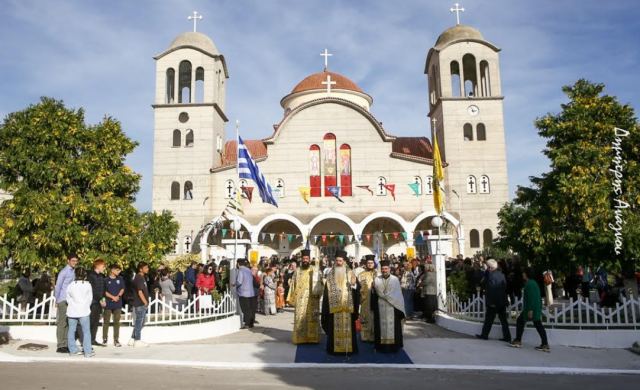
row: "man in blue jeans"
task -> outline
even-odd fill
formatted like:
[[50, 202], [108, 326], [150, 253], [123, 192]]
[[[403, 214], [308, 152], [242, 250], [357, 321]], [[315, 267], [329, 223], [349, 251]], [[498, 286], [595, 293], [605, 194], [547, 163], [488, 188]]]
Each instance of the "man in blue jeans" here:
[[147, 309], [149, 302], [149, 295], [146, 277], [149, 271], [149, 265], [145, 262], [139, 262], [137, 269], [137, 273], [134, 278], [132, 283], [134, 291], [133, 301], [134, 315], [134, 328], [132, 338], [127, 345], [134, 347], [144, 347], [149, 346], [141, 340], [141, 332], [145, 322]]

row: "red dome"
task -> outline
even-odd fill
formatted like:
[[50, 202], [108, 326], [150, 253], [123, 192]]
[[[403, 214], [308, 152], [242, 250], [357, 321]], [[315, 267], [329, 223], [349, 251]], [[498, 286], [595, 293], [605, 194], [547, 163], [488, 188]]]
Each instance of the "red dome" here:
[[338, 89], [355, 91], [360, 93], [364, 93], [353, 81], [337, 73], [328, 71], [324, 71], [313, 74], [305, 78], [294, 87], [291, 93], [295, 93], [312, 90], [323, 90], [327, 89], [327, 85], [321, 83], [327, 81], [327, 75], [330, 75], [331, 81], [336, 83], [331, 85], [331, 89]]

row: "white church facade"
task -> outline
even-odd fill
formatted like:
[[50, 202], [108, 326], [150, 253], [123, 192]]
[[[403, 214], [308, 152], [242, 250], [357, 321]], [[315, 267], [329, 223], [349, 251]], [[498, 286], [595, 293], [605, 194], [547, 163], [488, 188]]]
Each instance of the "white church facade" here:
[[[180, 224], [175, 253], [201, 252], [204, 258], [232, 257], [231, 246], [238, 241], [240, 256], [250, 249], [257, 250], [260, 256], [288, 256], [309, 245], [315, 257], [325, 254], [330, 256], [340, 247], [356, 258], [371, 253], [401, 254], [414, 249], [421, 255], [426, 255], [428, 242], [436, 239], [437, 232], [430, 224], [434, 216], [432, 179], [433, 161], [432, 134], [419, 134], [414, 137], [394, 136], [372, 112], [373, 97], [348, 78], [326, 67], [326, 50], [324, 70], [302, 79], [281, 101], [282, 118], [262, 139], [244, 141], [273, 190], [278, 206], [262, 203], [256, 189], [250, 202], [244, 195], [240, 229], [236, 234], [227, 221], [216, 224], [229, 202], [242, 187], [255, 188], [254, 182], [240, 181], [237, 175], [235, 129], [225, 114], [225, 91], [229, 73], [224, 57], [209, 37], [199, 32], [187, 32], [178, 36], [167, 49], [156, 57], [155, 129], [153, 175], [153, 211], [170, 210]], [[425, 69], [430, 119], [425, 118], [426, 126], [436, 132], [445, 168], [445, 224], [440, 231], [444, 251], [450, 256], [471, 255], [489, 245], [497, 233], [497, 212], [508, 199], [508, 186], [498, 48], [484, 39], [478, 29], [458, 24], [442, 33], [427, 54]], [[339, 187], [339, 200], [329, 191], [329, 187]]]

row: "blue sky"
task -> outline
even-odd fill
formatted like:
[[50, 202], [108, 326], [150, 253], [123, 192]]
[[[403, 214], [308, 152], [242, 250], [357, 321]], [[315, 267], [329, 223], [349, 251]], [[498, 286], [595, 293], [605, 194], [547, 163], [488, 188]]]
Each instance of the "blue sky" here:
[[[163, 51], [177, 34], [193, 28], [187, 17], [194, 9], [205, 16], [198, 29], [212, 38], [226, 58], [230, 75], [227, 87], [227, 116], [240, 121], [244, 138], [267, 137], [283, 114], [278, 103], [302, 78], [323, 68], [320, 53], [326, 46], [334, 55], [330, 60], [330, 68], [352, 79], [374, 98], [373, 113], [393, 135], [427, 135], [427, 84], [423, 70], [426, 54], [442, 31], [455, 24], [455, 16], [448, 11], [454, 2], [441, 0], [341, 0], [224, 0], [160, 1], [0, 0], [0, 117], [38, 101], [40, 95], [63, 99], [68, 106], [85, 108], [88, 123], [97, 123], [106, 113], [120, 120], [126, 133], [141, 144], [127, 162], [144, 177], [137, 202], [138, 209], [149, 210], [151, 203], [152, 151], [153, 135], [154, 55]], [[548, 112], [557, 112], [565, 98], [559, 88], [582, 77], [607, 84], [607, 92], [636, 107], [640, 96], [640, 78], [637, 70], [640, 63], [640, 2], [633, 0], [603, 1], [590, 0], [556, 1], [460, 0], [466, 11], [461, 15], [462, 23], [477, 27], [489, 41], [501, 48], [502, 87], [505, 98], [505, 121], [510, 191], [549, 168], [541, 151], [545, 145], [533, 126], [534, 119]]]

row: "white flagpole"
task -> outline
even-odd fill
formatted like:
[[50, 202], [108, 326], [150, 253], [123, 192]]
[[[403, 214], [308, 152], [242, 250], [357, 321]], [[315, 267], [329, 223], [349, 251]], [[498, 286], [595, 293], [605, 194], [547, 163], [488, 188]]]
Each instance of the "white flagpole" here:
[[[237, 184], [240, 180], [239, 173], [239, 159], [240, 149], [239, 145], [240, 141], [239, 134], [239, 120], [236, 120], [236, 142], [237, 146], [236, 161], [236, 166]], [[237, 263], [238, 235], [238, 230], [234, 230], [234, 262], [233, 267], [235, 268]], [[238, 220], [236, 215], [232, 223], [234, 228], [238, 228]], [[236, 193], [238, 189], [236, 184]], [[236, 197], [237, 199], [237, 194]]]

